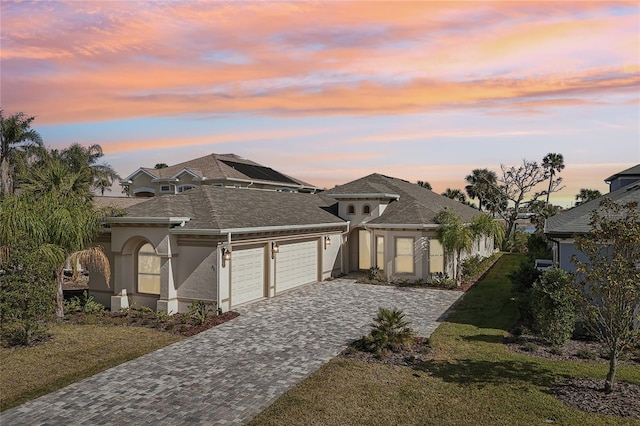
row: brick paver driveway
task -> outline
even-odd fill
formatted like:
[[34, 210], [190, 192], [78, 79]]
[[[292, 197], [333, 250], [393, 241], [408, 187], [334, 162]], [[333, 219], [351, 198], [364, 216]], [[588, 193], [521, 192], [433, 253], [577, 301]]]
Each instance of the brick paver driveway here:
[[264, 300], [239, 309], [241, 316], [225, 324], [100, 373], [94, 376], [0, 414], [1, 425], [140, 424], [216, 424], [247, 423], [285, 392], [340, 352], [348, 342], [368, 332], [371, 320], [379, 307], [403, 309], [418, 334], [427, 337], [437, 326], [442, 315], [462, 293], [452, 291], [386, 287], [356, 284], [352, 280], [340, 279], [329, 282], [316, 283], [269, 300]]

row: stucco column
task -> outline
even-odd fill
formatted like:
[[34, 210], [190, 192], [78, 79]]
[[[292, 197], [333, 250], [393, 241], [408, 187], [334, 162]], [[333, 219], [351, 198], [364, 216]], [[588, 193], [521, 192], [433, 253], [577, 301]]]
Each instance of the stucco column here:
[[177, 259], [175, 255], [173, 256], [170, 255], [166, 256], [162, 256], [161, 265], [160, 298], [157, 303], [157, 309], [168, 314], [174, 313], [178, 313], [178, 307], [177, 290], [175, 286], [176, 280], [174, 275], [177, 270]]
[[129, 307], [128, 298], [128, 293], [135, 293], [134, 285], [135, 286], [133, 273], [134, 269], [134, 260], [132, 254], [128, 254], [114, 253], [114, 261], [112, 274], [114, 278], [113, 283], [114, 296], [111, 296], [111, 311], [114, 312]]

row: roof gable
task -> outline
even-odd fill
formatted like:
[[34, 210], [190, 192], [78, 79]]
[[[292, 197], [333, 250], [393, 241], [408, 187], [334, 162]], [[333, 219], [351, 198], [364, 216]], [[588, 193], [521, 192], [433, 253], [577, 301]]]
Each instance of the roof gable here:
[[605, 179], [605, 182], [609, 183], [610, 182], [618, 178], [623, 177], [632, 177], [636, 176], [640, 178], [640, 164], [636, 165], [615, 174]]

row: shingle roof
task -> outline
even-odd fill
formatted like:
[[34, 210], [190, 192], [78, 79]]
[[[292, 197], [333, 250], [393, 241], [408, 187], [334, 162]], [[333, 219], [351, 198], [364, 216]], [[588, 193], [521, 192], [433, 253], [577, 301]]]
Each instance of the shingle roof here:
[[322, 194], [330, 195], [334, 194], [338, 195], [353, 194], [392, 194], [399, 195], [399, 199], [390, 203], [381, 216], [368, 222], [370, 224], [435, 224], [435, 216], [444, 208], [450, 209], [457, 212], [465, 222], [469, 222], [474, 217], [482, 213], [473, 208], [407, 181], [375, 173], [346, 184], [338, 186]]
[[[558, 236], [569, 236], [575, 234], [582, 234], [590, 232], [590, 216], [592, 212], [598, 209], [601, 201], [605, 198], [610, 198], [615, 202], [621, 204], [625, 204], [633, 201], [640, 202], [640, 180], [629, 185], [590, 201], [560, 213], [547, 219], [545, 223], [545, 233]], [[640, 212], [640, 204], [638, 209]]]
[[127, 208], [127, 217], [188, 217], [192, 219], [182, 229], [224, 229], [327, 224], [347, 223], [335, 215], [335, 201], [321, 195], [260, 190], [228, 188], [205, 185], [178, 194], [152, 198], [143, 204]]
[[619, 177], [628, 176], [640, 176], [640, 164], [631, 167], [615, 174], [605, 179], [605, 182], [610, 182], [615, 179]]
[[173, 177], [177, 174], [186, 169], [201, 178], [220, 179], [228, 178], [270, 181], [269, 179], [252, 177], [233, 167], [233, 163], [261, 168], [270, 170], [274, 172], [271, 176], [276, 176], [280, 175], [285, 178], [281, 182], [288, 183], [293, 183], [308, 187], [315, 188], [311, 184], [276, 171], [267, 167], [247, 159], [242, 158], [234, 154], [217, 154], [213, 153], [208, 155], [164, 168], [160, 169], [150, 168], [142, 168], [144, 171], [157, 178], [164, 179], [168, 179]]
[[124, 209], [141, 203], [149, 200], [148, 198], [138, 197], [126, 197], [104, 196], [95, 196], [92, 201], [95, 207], [98, 208], [110, 207]]

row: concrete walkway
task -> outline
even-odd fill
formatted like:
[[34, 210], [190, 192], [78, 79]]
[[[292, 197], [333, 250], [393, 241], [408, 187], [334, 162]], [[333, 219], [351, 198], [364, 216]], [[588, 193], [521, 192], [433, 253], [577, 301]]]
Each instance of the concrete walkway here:
[[340, 279], [329, 282], [321, 282], [237, 309], [242, 315], [229, 322], [149, 354], [97, 374], [89, 378], [0, 414], [0, 425], [40, 425], [167, 424], [245, 424], [283, 394], [340, 352], [346, 344], [368, 332], [372, 318], [380, 307], [403, 309], [418, 335], [427, 337], [435, 330], [444, 312], [461, 296], [460, 292], [429, 289], [398, 288], [356, 284], [352, 280]]

